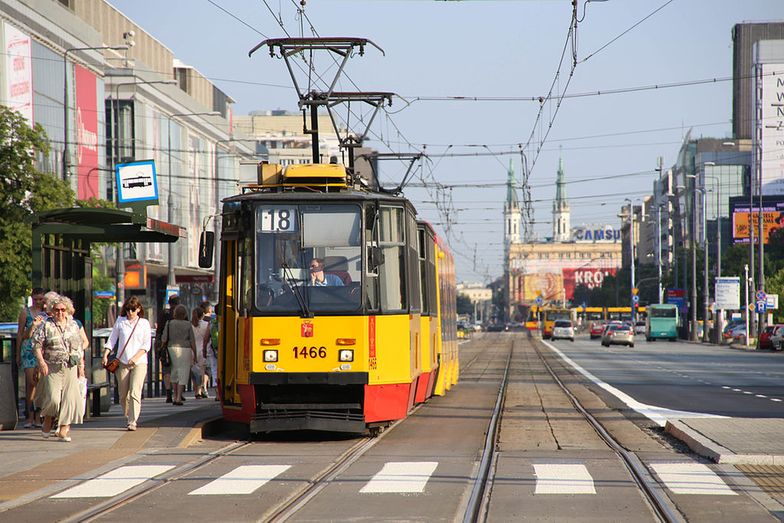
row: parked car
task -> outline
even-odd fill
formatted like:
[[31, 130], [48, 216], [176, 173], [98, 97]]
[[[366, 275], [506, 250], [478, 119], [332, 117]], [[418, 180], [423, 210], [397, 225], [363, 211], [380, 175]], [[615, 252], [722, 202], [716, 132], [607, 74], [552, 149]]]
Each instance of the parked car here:
[[776, 327], [775, 325], [767, 325], [759, 335], [759, 348], [769, 350], [773, 349], [772, 339], [771, 339]]
[[634, 335], [633, 328], [622, 324], [609, 324], [603, 333], [601, 342], [603, 346], [608, 347], [613, 344], [617, 344], [626, 345], [633, 348], [634, 346]]
[[601, 321], [596, 321], [591, 324], [590, 330], [590, 339], [595, 339], [601, 337], [605, 326], [605, 322]]
[[728, 324], [724, 326], [722, 335], [723, 339], [731, 341], [733, 338], [732, 334], [732, 330], [740, 326], [744, 326], [744, 332], [745, 330], [745, 321], [741, 320], [731, 320]]
[[741, 342], [745, 341], [746, 337], [746, 326], [744, 322], [743, 324], [739, 324], [730, 329], [728, 338], [733, 342]]
[[771, 336], [771, 340], [772, 348], [775, 350], [781, 351], [784, 346], [784, 324], [776, 324], [773, 334]]
[[644, 321], [637, 321], [634, 328], [634, 333], [637, 334], [643, 334], [643, 336], [646, 332], [646, 322]]
[[556, 320], [554, 323], [553, 332], [551, 336], [551, 340], [564, 339], [568, 339], [574, 343], [574, 336], [575, 334], [573, 325], [570, 320]]

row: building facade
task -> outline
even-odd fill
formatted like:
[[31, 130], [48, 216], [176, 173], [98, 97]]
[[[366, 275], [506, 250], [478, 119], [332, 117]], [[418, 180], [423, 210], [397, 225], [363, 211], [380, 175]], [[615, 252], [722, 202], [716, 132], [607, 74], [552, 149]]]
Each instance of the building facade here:
[[5, 52], [0, 54], [0, 69], [16, 71], [0, 82], [1, 100], [44, 128], [52, 145], [50, 156], [38, 159], [38, 169], [69, 181], [78, 199], [96, 198], [116, 201], [115, 168], [116, 164], [153, 159], [157, 169], [159, 205], [147, 208], [148, 217], [184, 227], [188, 235], [171, 246], [159, 244], [124, 244], [121, 249], [108, 249], [96, 264], [99, 269], [117, 274], [117, 301], [136, 294], [150, 311], [160, 310], [167, 291], [180, 293], [186, 306], [214, 297], [216, 273], [198, 268], [198, 243], [201, 227], [207, 220], [211, 227], [220, 228], [219, 200], [236, 192], [240, 157], [252, 157], [254, 151], [229, 132], [232, 100], [195, 69], [178, 61], [170, 50], [104, 0], [79, 2], [59, 1], [8, 0], [0, 3], [0, 42]]

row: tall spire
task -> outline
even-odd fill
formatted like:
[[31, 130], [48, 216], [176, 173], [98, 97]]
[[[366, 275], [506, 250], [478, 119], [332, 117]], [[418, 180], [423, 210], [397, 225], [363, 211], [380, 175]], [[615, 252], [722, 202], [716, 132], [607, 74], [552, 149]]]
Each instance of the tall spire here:
[[507, 181], [507, 195], [504, 207], [504, 218], [505, 224], [504, 239], [507, 246], [512, 243], [520, 243], [520, 237], [521, 213], [517, 192], [516, 183], [512, 162], [510, 159]]
[[519, 202], [516, 188], [515, 186], [516, 182], [512, 160], [510, 159], [508, 172], [507, 185], [507, 194], [506, 201], [507, 205], [512, 206], [519, 206]]
[[565, 184], [564, 177], [563, 162], [562, 158], [559, 158], [559, 164], [557, 173], [556, 190], [556, 197], [555, 201], [556, 205], [560, 206], [561, 202], [565, 202], [566, 198]]
[[559, 157], [559, 162], [557, 174], [555, 199], [553, 203], [553, 241], [558, 242], [570, 241], [571, 237], [570, 214], [570, 208], [566, 196], [565, 184], [566, 184], [562, 158]]

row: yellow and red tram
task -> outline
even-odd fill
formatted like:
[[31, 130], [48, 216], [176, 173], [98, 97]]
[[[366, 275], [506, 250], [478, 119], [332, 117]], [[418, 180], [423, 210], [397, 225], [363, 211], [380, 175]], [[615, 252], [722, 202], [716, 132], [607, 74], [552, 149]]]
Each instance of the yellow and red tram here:
[[415, 403], [425, 401], [434, 394], [443, 394], [458, 381], [459, 370], [456, 334], [456, 297], [454, 263], [447, 247], [428, 224], [417, 220], [413, 204], [399, 195], [368, 191], [353, 183], [343, 166], [335, 164], [305, 164], [286, 167], [265, 165], [258, 184], [244, 188], [242, 193], [224, 200], [220, 244], [221, 285], [219, 307], [219, 390], [225, 419], [248, 424], [252, 432], [311, 430], [365, 432], [405, 417]]

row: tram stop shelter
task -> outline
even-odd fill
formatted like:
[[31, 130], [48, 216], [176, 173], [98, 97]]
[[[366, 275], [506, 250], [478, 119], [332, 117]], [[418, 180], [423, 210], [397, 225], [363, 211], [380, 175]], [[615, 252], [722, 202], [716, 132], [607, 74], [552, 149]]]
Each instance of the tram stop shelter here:
[[66, 208], [39, 213], [33, 217], [32, 232], [32, 286], [52, 289], [72, 299], [76, 312], [76, 317], [82, 321], [89, 340], [92, 336], [92, 271], [91, 244], [97, 242], [105, 243], [128, 242], [151, 242], [170, 243], [186, 236], [186, 230], [182, 227], [147, 217], [145, 212], [98, 208]]
[[[93, 295], [91, 245], [96, 242], [106, 243], [145, 242], [171, 243], [187, 236], [185, 228], [165, 222], [146, 217], [146, 208], [136, 205], [130, 211], [114, 209], [94, 208], [72, 208], [53, 210], [34, 215], [32, 226], [32, 286], [52, 289], [70, 298], [74, 303], [76, 319], [82, 320], [88, 339], [92, 340], [93, 330], [92, 299]], [[98, 355], [94, 346], [87, 355], [87, 374], [96, 393], [92, 395], [92, 413], [99, 416], [101, 410], [108, 410], [108, 393], [105, 370], [93, 364], [93, 358]], [[13, 361], [12, 382], [17, 383], [17, 369]], [[14, 401], [19, 393], [14, 386]], [[11, 412], [15, 410], [15, 400]]]

